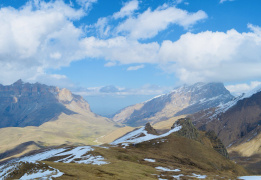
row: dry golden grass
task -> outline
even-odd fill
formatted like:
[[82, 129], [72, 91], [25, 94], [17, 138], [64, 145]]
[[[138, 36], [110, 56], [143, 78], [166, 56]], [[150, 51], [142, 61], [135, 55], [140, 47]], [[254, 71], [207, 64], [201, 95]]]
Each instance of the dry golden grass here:
[[[0, 154], [8, 150], [12, 149], [21, 144], [25, 142], [32, 141], [42, 146], [55, 146], [63, 144], [74, 145], [80, 144], [89, 145], [98, 144], [96, 141], [98, 137], [105, 135], [110, 132], [119, 128], [115, 126], [115, 123], [113, 123], [106, 118], [85, 114], [79, 114], [69, 115], [61, 114], [56, 121], [50, 121], [38, 127], [34, 127], [32, 126], [20, 128], [21, 127], [0, 128]], [[19, 154], [21, 155], [26, 152]]]
[[[153, 140], [150, 142], [146, 142], [136, 145], [136, 147], [130, 146], [125, 149], [118, 147], [112, 147], [108, 149], [97, 147], [95, 149], [95, 153], [103, 156], [109, 164], [100, 166], [96, 165], [89, 165], [69, 163], [69, 164], [46, 161], [44, 163], [65, 173], [63, 176], [56, 179], [137, 179], [158, 179], [158, 177], [166, 179], [172, 179], [171, 177], [174, 175], [184, 174], [183, 179], [197, 179], [190, 176], [194, 173], [203, 175], [207, 175], [207, 179], [235, 179], [239, 175], [245, 175], [247, 174], [244, 169], [223, 157], [211, 148], [203, 146], [201, 143], [191, 140], [173, 135], [171, 135], [165, 140], [169, 143], [157, 143], [158, 140]], [[160, 172], [154, 168], [159, 166], [174, 169], [180, 169], [180, 172]], [[144, 161], [144, 158], [149, 158], [157, 160], [153, 163]]]
[[97, 139], [98, 142], [103, 143], [110, 143], [122, 136], [129, 132], [133, 131], [135, 128], [127, 126], [120, 128], [113, 131], [108, 134]]
[[241, 142], [240, 144], [233, 146], [230, 148], [228, 150], [229, 153], [231, 158], [232, 158], [239, 164], [243, 166], [250, 172], [256, 174], [261, 174], [261, 134], [258, 134], [257, 136], [250, 140], [249, 141], [245, 140], [247, 142]]

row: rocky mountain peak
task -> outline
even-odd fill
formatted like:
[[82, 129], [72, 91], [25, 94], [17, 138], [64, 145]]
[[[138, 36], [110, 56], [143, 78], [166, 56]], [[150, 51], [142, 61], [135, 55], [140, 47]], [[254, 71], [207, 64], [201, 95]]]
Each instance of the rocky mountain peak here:
[[147, 123], [145, 126], [145, 131], [146, 129], [147, 133], [155, 135], [158, 135], [157, 131], [152, 127], [150, 123]]
[[10, 85], [4, 86], [0, 85], [0, 127], [17, 127], [34, 126], [38, 126], [50, 120], [54, 120], [62, 113], [69, 115], [78, 113], [80, 111], [86, 113], [91, 113], [88, 103], [80, 96], [72, 94], [68, 89], [61, 89], [61, 91], [58, 87], [37, 83], [32, 84], [30, 83], [24, 83], [21, 79]]
[[14, 85], [20, 85], [25, 83], [21, 80], [23, 79], [21, 79], [17, 80], [17, 81], [12, 84]]
[[159, 96], [142, 103], [136, 105], [130, 106], [122, 110], [117, 114], [113, 118], [114, 121], [124, 123], [130, 126], [139, 126], [149, 122], [153, 124], [157, 122], [166, 120], [172, 117], [176, 116], [192, 114], [201, 110], [209, 108], [216, 107], [221, 104], [229, 102], [230, 100], [234, 98], [222, 83], [200, 83], [202, 82], [191, 85], [184, 85], [171, 91], [170, 93]]

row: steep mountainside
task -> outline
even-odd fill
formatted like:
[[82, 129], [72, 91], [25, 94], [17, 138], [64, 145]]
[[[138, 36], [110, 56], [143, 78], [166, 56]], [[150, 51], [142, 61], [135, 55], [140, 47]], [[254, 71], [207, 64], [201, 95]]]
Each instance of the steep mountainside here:
[[0, 162], [4, 159], [23, 154], [32, 150], [39, 149], [50, 146], [55, 146], [63, 144], [72, 145], [83, 145], [98, 144], [97, 139], [98, 138], [118, 129], [119, 127], [116, 123], [109, 119], [97, 115], [91, 112], [88, 103], [80, 96], [72, 94], [68, 89], [60, 89], [56, 87], [48, 86], [36, 83], [36, 84], [23, 83], [22, 81], [19, 81], [10, 86], [1, 86], [0, 97], [0, 123], [2, 128], [0, 128]]
[[[182, 119], [177, 121], [169, 132], [157, 136], [154, 129], [148, 124], [144, 127], [135, 130], [129, 133], [115, 141], [111, 145], [95, 146], [80, 146], [76, 147], [68, 146], [63, 146], [34, 152], [23, 157], [1, 164], [0, 165], [0, 176], [4, 179], [12, 178], [13, 179], [47, 178], [72, 179], [166, 179], [235, 179], [239, 175], [247, 175], [246, 171], [241, 167], [220, 154], [214, 149], [210, 140], [206, 137], [204, 133], [197, 130], [188, 119]], [[189, 129], [195, 129], [194, 133], [199, 134], [197, 140], [194, 140], [194, 135], [186, 136]]]
[[[229, 150], [234, 158], [241, 157], [248, 157], [248, 160], [243, 163], [247, 164], [251, 162], [251, 156], [254, 160], [253, 159], [252, 163], [261, 164], [261, 145], [260, 136], [261, 128], [260, 130], [261, 120], [261, 91], [254, 91], [254, 93], [248, 93], [226, 104], [220, 106], [216, 108], [208, 109], [194, 114], [190, 116], [196, 126], [200, 129], [208, 131], [209, 130], [213, 130], [227, 147], [231, 147]], [[261, 170], [258, 168], [260, 170], [255, 172], [261, 173]], [[250, 165], [250, 169], [254, 169]], [[257, 167], [261, 167], [257, 165]]]
[[222, 103], [225, 103], [234, 98], [225, 87], [222, 83], [197, 83], [191, 86], [185, 85], [174, 90], [170, 93], [159, 96], [152, 99], [143, 103], [128, 107], [122, 110], [117, 114], [113, 118], [114, 121], [123, 123], [132, 126], [139, 126], [144, 124], [147, 122], [155, 123], [161, 121], [169, 119], [170, 117], [194, 113], [206, 108], [215, 107]]
[[77, 113], [65, 106], [71, 104], [76, 104], [80, 106], [90, 113], [91, 113], [88, 103], [84, 101], [82, 97], [77, 95], [73, 95], [69, 90], [65, 89], [59, 89], [58, 87], [50, 86], [45, 85], [37, 83], [33, 84], [28, 83], [24, 83], [20, 80], [11, 85], [7, 86], [0, 85], [0, 128], [7, 127], [18, 127], [35, 126], [39, 126], [46, 122], [57, 119], [58, 116], [62, 113], [69, 115]]

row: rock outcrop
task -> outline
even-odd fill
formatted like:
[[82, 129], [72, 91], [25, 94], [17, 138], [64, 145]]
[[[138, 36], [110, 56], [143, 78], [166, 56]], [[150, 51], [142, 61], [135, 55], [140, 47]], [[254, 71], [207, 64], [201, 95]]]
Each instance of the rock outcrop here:
[[196, 129], [194, 125], [192, 123], [189, 118], [182, 118], [178, 120], [173, 124], [174, 125], [170, 128], [172, 129], [177, 126], [182, 126], [181, 130], [180, 130], [176, 133], [181, 136], [185, 137], [189, 139], [194, 139], [192, 140], [200, 141], [200, 135], [198, 129]]
[[158, 135], [157, 131], [152, 127], [150, 123], [147, 123], [145, 126], [145, 131], [146, 129], [147, 133], [155, 135]]

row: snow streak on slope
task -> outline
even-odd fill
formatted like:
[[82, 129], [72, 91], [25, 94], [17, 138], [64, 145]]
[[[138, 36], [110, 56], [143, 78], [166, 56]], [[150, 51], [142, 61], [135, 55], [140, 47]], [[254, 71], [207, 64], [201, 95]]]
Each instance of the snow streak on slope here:
[[[48, 150], [44, 151], [44, 152], [28, 156], [23, 157], [18, 159], [15, 159], [6, 164], [3, 164], [0, 168], [0, 180], [7, 178], [9, 174], [10, 174], [14, 171], [20, 166], [22, 162], [28, 163], [32, 163], [37, 164], [37, 160], [38, 161], [48, 160], [50, 158], [54, 158], [54, 157], [59, 160], [55, 161], [56, 162], [71, 163], [88, 164], [99, 165], [108, 164], [102, 156], [95, 156], [87, 153], [94, 150], [92, 147], [88, 146], [81, 146], [79, 147], [67, 148], [63, 148]], [[25, 179], [29, 179], [26, 177], [35, 177], [39, 175], [48, 176], [57, 177], [63, 175], [61, 174], [63, 173], [58, 170], [51, 167], [48, 167], [51, 169], [47, 170], [43, 170], [39, 169], [38, 172], [36, 172], [32, 174], [26, 174], [23, 176]]]
[[129, 133], [118, 139], [111, 143], [113, 145], [122, 144], [126, 146], [128, 146], [128, 144], [135, 144], [154, 139], [165, 137], [171, 134], [171, 133], [179, 131], [182, 127], [183, 126], [176, 126], [168, 132], [164, 134], [160, 135], [153, 135], [148, 133], [145, 129], [145, 127], [140, 128]]
[[[94, 164], [99, 165], [103, 164], [107, 164], [109, 163], [105, 162], [103, 157], [101, 156], [93, 156], [87, 153], [94, 150], [94, 149], [89, 146], [80, 146], [70, 149], [63, 148], [59, 149], [56, 149], [48, 151], [38, 154], [26, 157], [23, 158], [18, 161], [29, 162], [35, 163], [33, 162], [37, 161], [41, 161], [52, 157], [63, 157], [63, 158], [60, 159], [55, 162], [71, 163], [71, 162], [87, 164]], [[64, 155], [65, 156], [67, 157], [64, 158]]]
[[63, 175], [65, 173], [63, 173], [56, 169], [52, 168], [54, 170], [49, 170], [43, 171], [45, 170], [40, 170], [37, 172], [31, 174], [27, 174], [27, 173], [23, 175], [20, 179], [20, 180], [39, 179], [37, 178], [42, 179], [50, 179], [59, 177]]
[[237, 102], [243, 99], [248, 98], [257, 93], [261, 91], [261, 85], [257, 87], [252, 90], [237, 97], [231, 101], [228, 102], [224, 104], [221, 104], [217, 107], [216, 112], [210, 117], [212, 118], [218, 115], [218, 114], [226, 112], [226, 111], [232, 107], [237, 104]]

